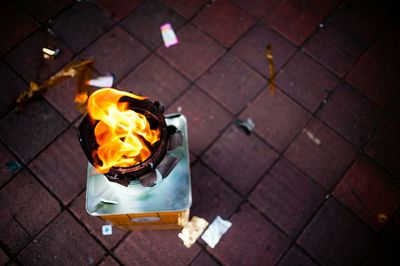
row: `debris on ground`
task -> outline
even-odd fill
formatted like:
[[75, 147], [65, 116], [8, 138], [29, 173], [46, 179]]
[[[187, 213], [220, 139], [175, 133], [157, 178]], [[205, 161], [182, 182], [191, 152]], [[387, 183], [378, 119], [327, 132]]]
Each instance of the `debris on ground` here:
[[244, 120], [237, 119], [235, 122], [236, 125], [241, 128], [246, 132], [246, 134], [250, 135], [253, 130], [254, 130], [255, 126], [255, 124], [251, 118], [248, 118]]
[[15, 172], [23, 167], [22, 166], [18, 161], [12, 160], [14, 161], [10, 161], [6, 163], [6, 168], [7, 166], [8, 171], [13, 172]]
[[102, 228], [102, 234], [105, 235], [112, 235], [112, 225], [103, 225]]
[[222, 237], [228, 230], [232, 225], [231, 221], [224, 220], [219, 216], [217, 216], [204, 233], [201, 237], [203, 241], [205, 241], [209, 247], [214, 248], [218, 243]]
[[186, 224], [182, 230], [178, 235], [179, 238], [181, 238], [185, 246], [185, 247], [189, 248], [194, 244], [204, 231], [206, 227], [207, 227], [209, 223], [204, 219], [196, 216], [193, 216], [191, 220]]
[[171, 24], [170, 23], [166, 23], [160, 27], [162, 38], [164, 42], [164, 46], [167, 48], [168, 48], [174, 45], [178, 44], [179, 41], [178, 40], [173, 29]]
[[302, 130], [311, 141], [318, 146], [322, 145], [322, 143], [320, 139], [316, 137], [313, 133], [306, 128], [305, 128]]
[[269, 73], [269, 91], [271, 95], [275, 95], [276, 90], [275, 75], [275, 71], [272, 52], [272, 47], [270, 43], [269, 42], [265, 50], [265, 55], [267, 59], [268, 63]]
[[101, 76], [94, 79], [89, 79], [91, 80], [86, 81], [86, 84], [94, 87], [105, 88], [112, 88], [113, 86], [114, 80], [114, 76], [110, 74], [109, 75]]

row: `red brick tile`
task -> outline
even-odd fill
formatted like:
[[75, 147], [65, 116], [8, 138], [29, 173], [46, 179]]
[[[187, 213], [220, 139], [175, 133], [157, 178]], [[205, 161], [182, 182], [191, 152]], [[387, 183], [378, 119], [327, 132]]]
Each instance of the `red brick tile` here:
[[111, 0], [96, 0], [96, 3], [102, 8], [114, 19], [118, 21], [124, 18], [125, 17], [139, 6], [143, 1], [144, 0], [121, 0], [117, 1]]
[[[284, 156], [291, 161], [300, 169], [319, 183], [326, 189], [329, 190], [332, 188], [342, 175], [343, 171], [347, 168], [355, 156], [355, 151], [348, 143], [343, 140], [336, 134], [325, 126], [320, 122], [316, 120], [311, 120], [301, 133], [288, 148]], [[317, 138], [320, 142], [320, 146], [315, 143], [316, 139]]]
[[226, 47], [229, 47], [255, 23], [255, 19], [246, 12], [235, 5], [231, 2], [226, 0], [220, 0], [211, 3], [209, 7], [206, 8], [201, 12], [197, 16], [193, 21], [197, 25], [212, 36]]
[[265, 50], [268, 43], [271, 43], [275, 69], [280, 70], [282, 65], [286, 62], [295, 51], [295, 47], [279, 35], [262, 24], [257, 24], [254, 28], [244, 35], [232, 49], [232, 52], [249, 65], [255, 69], [264, 76], [269, 78], [268, 64], [265, 55]]
[[43, 100], [41, 100], [27, 104], [21, 112], [12, 112], [8, 114], [0, 120], [0, 139], [21, 159], [26, 163], [30, 160], [47, 145], [68, 126], [67, 122], [53, 109]]
[[293, 246], [283, 258], [279, 263], [278, 266], [294, 266], [292, 265], [301, 266], [317, 266], [318, 264], [316, 263], [303, 252], [297, 247]]
[[9, 258], [6, 254], [1, 248], [0, 250], [0, 264], [2, 265], [6, 265], [9, 260]]
[[184, 246], [182, 242], [178, 237], [179, 230], [163, 230], [161, 231], [135, 231], [128, 236], [114, 251], [114, 253], [119, 260], [125, 265], [154, 265], [158, 264], [167, 265], [188, 265], [200, 251], [200, 247], [196, 244], [189, 249]]
[[116, 266], [120, 265], [114, 258], [109, 255], [105, 257], [100, 264], [97, 265], [101, 266]]
[[77, 78], [69, 78], [64, 80], [63, 80], [45, 93], [43, 95], [50, 104], [59, 112], [71, 123], [78, 119], [81, 115], [77, 108], [77, 104], [75, 102], [75, 96], [77, 92], [77, 86], [78, 82]]
[[202, 162], [198, 162], [191, 170], [192, 189], [193, 201], [191, 209], [191, 214], [205, 219], [210, 222], [218, 215], [225, 217], [229, 217], [240, 203], [242, 199], [226, 185], [222, 181], [222, 180], [208, 169]]
[[303, 247], [316, 259], [321, 263], [325, 265], [358, 265], [371, 247], [374, 241], [375, 236], [372, 230], [365, 225], [333, 199], [329, 199], [323, 207], [310, 223], [297, 241]]
[[54, 22], [53, 29], [68, 46], [75, 52], [79, 52], [103, 33], [108, 28], [110, 28], [113, 22], [104, 15], [94, 3], [88, 2], [81, 2], [75, 4], [69, 9], [61, 14]]
[[43, 0], [39, 1], [31, 0], [19, 0], [18, 2], [22, 4], [23, 7], [42, 22], [44, 22], [50, 18], [54, 17], [55, 16], [61, 11], [70, 5], [73, 1], [71, 0]]
[[120, 242], [124, 236], [128, 234], [128, 231], [124, 231], [117, 228], [113, 227], [112, 231], [112, 235], [102, 235], [102, 226], [109, 223], [97, 217], [90, 216], [86, 211], [85, 202], [86, 198], [86, 194], [84, 191], [79, 197], [74, 200], [70, 207], [70, 209], [75, 216], [86, 226], [90, 233], [98, 239], [110, 250], [116, 246]]
[[[32, 236], [36, 235], [41, 229], [57, 215], [60, 210], [60, 207], [58, 203], [36, 180], [27, 170], [23, 170], [9, 183], [0, 191], [0, 198], [6, 212], [6, 221], [8, 214], [13, 216], [11, 217]], [[7, 227], [1, 230], [8, 231]], [[3, 223], [2, 226], [6, 226]]]
[[21, 169], [14, 169], [7, 165], [10, 163], [10, 164], [14, 164], [19, 163], [22, 169], [22, 163], [18, 162], [18, 161], [13, 155], [4, 145], [0, 143], [0, 187], [5, 183], [16, 173]]
[[86, 182], [87, 160], [80, 146], [76, 130], [72, 127], [65, 132], [32, 162], [28, 166], [42, 182], [66, 205], [70, 202], [84, 189]]
[[371, 136], [373, 132], [379, 124], [383, 116], [383, 112], [374, 104], [348, 86], [340, 85], [334, 92], [318, 114], [318, 116], [353, 144], [359, 147], [363, 146]]
[[275, 265], [275, 264], [288, 246], [289, 242], [286, 236], [285, 236], [263, 218], [259, 213], [247, 204], [242, 206], [240, 211], [232, 216], [229, 220], [232, 222], [232, 226], [226, 234], [222, 238], [217, 246], [213, 249], [208, 250], [217, 257], [221, 261], [223, 265]]
[[203, 156], [203, 161], [205, 162], [243, 195], [246, 195], [270, 166], [277, 157], [277, 154], [269, 147], [254, 135], [247, 136], [242, 130], [234, 126], [230, 126], [205, 154]]
[[[71, 51], [59, 41], [49, 33], [45, 31], [38, 31], [22, 42], [5, 57], [5, 61], [27, 81], [43, 82], [45, 80], [70, 61], [73, 55]], [[41, 50], [43, 47], [50, 48], [59, 48], [61, 51], [56, 60], [43, 59], [43, 54]]]
[[149, 96], [151, 100], [160, 102], [166, 106], [169, 106], [175, 98], [176, 98], [189, 86], [189, 82], [178, 73], [171, 67], [161, 59], [157, 55], [153, 54], [121, 81], [118, 85], [119, 88], [128, 91], [132, 91], [137, 94]]
[[393, 266], [398, 264], [400, 258], [398, 250], [392, 245], [386, 243], [382, 240], [378, 240], [365, 259], [363, 265], [367, 266], [386, 265], [391, 265]]
[[197, 87], [193, 86], [184, 94], [168, 109], [171, 113], [176, 111], [178, 107], [181, 107], [183, 113], [186, 117], [188, 121], [189, 139], [189, 146], [191, 151], [198, 155], [202, 153], [212, 141], [213, 141], [232, 119], [231, 115], [222, 108]]
[[385, 223], [385, 221], [382, 222], [380, 216], [384, 215], [389, 218], [391, 217], [397, 207], [400, 203], [400, 186], [395, 184], [395, 180], [371, 160], [366, 157], [360, 157], [353, 165], [335, 189], [333, 195], [352, 210], [355, 213], [377, 230], [381, 229]]
[[400, 86], [400, 82], [398, 78], [398, 74], [400, 70], [400, 54], [397, 49], [400, 45], [400, 40], [398, 37], [400, 33], [400, 26], [384, 34], [364, 55], [357, 63], [346, 78], [346, 81], [366, 95], [383, 108], [388, 110], [400, 94], [399, 88]]
[[258, 18], [265, 16], [267, 16], [271, 10], [278, 1], [276, 0], [234, 0], [235, 4], [237, 5], [241, 8], [245, 10], [254, 16]]
[[64, 211], [29, 245], [20, 253], [18, 257], [21, 263], [26, 265], [34, 263], [40, 265], [85, 265], [98, 263], [105, 252], [83, 228], [78, 222], [74, 220], [68, 212]]
[[400, 166], [399, 162], [400, 154], [400, 143], [398, 139], [400, 135], [400, 122], [395, 120], [389, 116], [387, 118], [368, 144], [365, 149], [368, 154], [382, 164], [386, 168], [396, 176], [400, 176]]
[[310, 7], [309, 3], [303, 3], [303, 1], [291, 0], [285, 0], [276, 5], [267, 18], [267, 21], [270, 26], [284, 36], [289, 40], [296, 45], [300, 45], [316, 30], [318, 23], [322, 21], [323, 17], [317, 12]]
[[250, 201], [267, 216], [285, 231], [290, 236], [295, 237], [305, 225], [322, 200], [325, 194], [324, 190], [317, 184], [303, 174], [287, 161], [284, 159], [279, 161], [263, 179], [249, 197]]
[[90, 58], [94, 59], [94, 68], [101, 73], [112, 72], [115, 76], [116, 80], [120, 79], [128, 73], [131, 69], [137, 65], [149, 54], [148, 50], [125, 31], [119, 27], [116, 26], [102, 36], [80, 55], [81, 58]]
[[162, 39], [160, 30], [160, 26], [166, 23], [171, 23], [172, 26], [175, 32], [183, 25], [184, 20], [178, 15], [169, 9], [163, 4], [159, 1], [147, 1], [139, 7], [130, 15], [122, 22], [122, 26], [140, 40], [148, 47], [154, 50], [162, 43]]
[[194, 260], [190, 265], [193, 266], [206, 266], [204, 265], [211, 266], [215, 266], [219, 265], [211, 256], [206, 253], [207, 252], [202, 251]]
[[202, 32], [189, 23], [177, 33], [180, 43], [169, 48], [162, 47], [157, 50], [158, 53], [181, 72], [192, 80], [195, 80], [223, 54], [226, 51], [214, 41]]
[[322, 102], [328, 95], [328, 93], [334, 89], [338, 81], [336, 77], [331, 73], [307, 56], [300, 52], [280, 71], [277, 77], [277, 81], [278, 86], [288, 93], [291, 96], [298, 101], [310, 111], [315, 112]]
[[208, 92], [212, 96], [224, 106], [233, 113], [236, 113], [243, 109], [250, 100], [266, 85], [267, 81], [241, 61], [231, 54], [226, 54], [220, 61], [211, 68], [198, 80], [197, 84]]
[[28, 244], [30, 240], [30, 236], [28, 232], [22, 227], [18, 221], [13, 218], [13, 215], [8, 208], [2, 208], [2, 219], [0, 225], [0, 240], [3, 247], [7, 249], [11, 252], [16, 254], [20, 250], [27, 244]]
[[214, 41], [191, 24], [187, 24], [177, 33], [180, 43], [172, 47], [168, 48], [163, 47], [159, 48], [157, 52], [181, 72], [192, 80], [196, 79], [226, 51]]
[[176, 12], [182, 16], [186, 18], [190, 18], [208, 2], [208, 0], [193, 0], [189, 1], [185, 0], [162, 0], [162, 1]]
[[307, 53], [342, 78], [346, 74], [357, 60], [362, 54], [364, 50], [364, 46], [358, 41], [348, 34], [335, 26], [330, 24], [323, 28], [322, 28], [305, 44], [304, 49]]
[[305, 124], [310, 117], [310, 114], [305, 110], [280, 91], [276, 91], [275, 95], [271, 95], [267, 89], [265, 89], [244, 112], [239, 116], [244, 119], [249, 117], [255, 122], [255, 131], [279, 151], [282, 151], [290, 142]]
[[31, 33], [39, 26], [37, 22], [24, 11], [13, 1], [2, 1], [0, 5], [0, 15], [2, 19], [2, 23], [0, 25], [0, 35], [2, 36], [2, 40], [0, 43], [0, 56], [6, 52], [20, 41]]

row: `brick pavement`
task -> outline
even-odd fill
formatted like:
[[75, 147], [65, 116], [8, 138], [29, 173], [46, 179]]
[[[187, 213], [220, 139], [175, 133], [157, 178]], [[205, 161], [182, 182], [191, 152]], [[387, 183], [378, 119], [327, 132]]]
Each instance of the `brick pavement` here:
[[[0, 102], [0, 199], [1, 206], [0, 237], [0, 264], [19, 265], [297, 265], [394, 265], [400, 258], [394, 247], [400, 244], [400, 88], [398, 76], [400, 72], [400, 30], [397, 5], [377, 1], [224, 0], [98, 1], [49, 0], [34, 1], [17, 0], [0, 2], [0, 69], [2, 84]], [[178, 231], [131, 232], [115, 229], [113, 236], [102, 236], [101, 229], [102, 221], [87, 214], [84, 208], [86, 159], [75, 136], [75, 128], [81, 116], [73, 104], [75, 80], [67, 80], [25, 106], [22, 112], [13, 112], [15, 97], [32, 81], [41, 82], [71, 61], [80, 58], [94, 58], [96, 73], [103, 74], [110, 72], [116, 76], [117, 88], [148, 95], [152, 99], [162, 101], [171, 113], [181, 107], [189, 122], [193, 200], [192, 213], [211, 221], [218, 214], [234, 224], [214, 250], [201, 241], [188, 250], [177, 237]], [[273, 96], [268, 93], [269, 72], [264, 53], [266, 44], [271, 42], [276, 70], [277, 93]], [[171, 22], [180, 41], [179, 45], [166, 49], [162, 44], [159, 25]], [[62, 48], [57, 60], [43, 60], [40, 50], [44, 44]], [[233, 123], [238, 119], [252, 118], [256, 125], [255, 131], [248, 136]]]

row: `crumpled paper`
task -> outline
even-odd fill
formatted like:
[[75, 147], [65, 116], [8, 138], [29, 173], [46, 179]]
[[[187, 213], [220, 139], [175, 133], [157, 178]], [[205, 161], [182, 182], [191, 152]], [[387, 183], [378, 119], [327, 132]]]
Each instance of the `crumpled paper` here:
[[214, 249], [216, 245], [217, 245], [221, 238], [228, 230], [232, 225], [231, 221], [224, 220], [219, 216], [217, 216], [204, 233], [201, 237], [201, 239], [207, 243], [207, 245]]
[[184, 245], [188, 248], [190, 248], [196, 241], [204, 231], [206, 227], [207, 227], [209, 223], [204, 219], [196, 216], [193, 216], [191, 220], [186, 224], [182, 230], [178, 235], [178, 237], [182, 239], [184, 243]]

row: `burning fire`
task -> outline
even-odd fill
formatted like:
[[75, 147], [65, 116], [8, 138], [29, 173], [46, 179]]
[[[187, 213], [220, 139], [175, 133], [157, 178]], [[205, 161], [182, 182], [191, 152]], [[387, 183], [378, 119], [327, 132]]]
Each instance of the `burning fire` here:
[[151, 154], [149, 147], [160, 139], [160, 131], [158, 128], [154, 130], [150, 128], [150, 124], [144, 115], [135, 111], [128, 109], [129, 104], [126, 102], [118, 102], [121, 97], [126, 96], [140, 100], [147, 99], [133, 94], [109, 88], [104, 88], [97, 91], [90, 95], [88, 102], [88, 112], [91, 118], [99, 121], [96, 126], [94, 132], [98, 146], [97, 155], [103, 164], [94, 166], [102, 173], [108, 172], [111, 167], [126, 167], [133, 166], [147, 159]]

